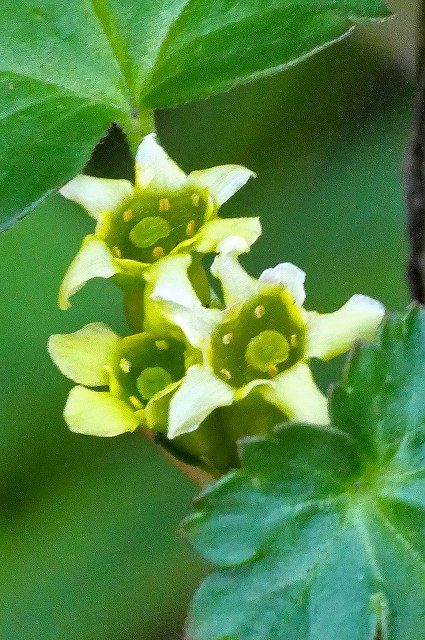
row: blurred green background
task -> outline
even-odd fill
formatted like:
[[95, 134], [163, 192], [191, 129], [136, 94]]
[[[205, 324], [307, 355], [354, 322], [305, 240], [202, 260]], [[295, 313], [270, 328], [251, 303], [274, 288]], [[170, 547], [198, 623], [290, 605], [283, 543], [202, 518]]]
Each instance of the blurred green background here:
[[[175, 532], [179, 522], [188, 511], [196, 489], [166, 461], [158, 450], [138, 433], [107, 440], [69, 434], [61, 416], [70, 382], [63, 378], [46, 356], [46, 338], [52, 333], [72, 331], [92, 320], [103, 320], [118, 331], [125, 332], [120, 293], [108, 282], [94, 282], [75, 297], [72, 309], [65, 314], [56, 308], [57, 287], [67, 266], [92, 223], [77, 207], [55, 195], [0, 239], [0, 382], [2, 391], [0, 409], [0, 640], [167, 640], [182, 638], [183, 615], [205, 569]], [[390, 307], [401, 309], [408, 299], [404, 278], [405, 251], [401, 169], [411, 118], [414, 41], [414, 3], [391, 2], [399, 15], [388, 24], [363, 27], [355, 36], [276, 77], [259, 81], [217, 98], [157, 114], [161, 142], [186, 170], [235, 161], [251, 168], [259, 175], [224, 207], [227, 214], [262, 215], [264, 234], [245, 261], [255, 273], [280, 261], [292, 261], [307, 271], [307, 307], [327, 311], [338, 307], [356, 291], [377, 297]], [[87, 172], [121, 178], [131, 171], [122, 137], [116, 129], [96, 149]], [[337, 376], [342, 360], [332, 365], [315, 367], [323, 388]]]

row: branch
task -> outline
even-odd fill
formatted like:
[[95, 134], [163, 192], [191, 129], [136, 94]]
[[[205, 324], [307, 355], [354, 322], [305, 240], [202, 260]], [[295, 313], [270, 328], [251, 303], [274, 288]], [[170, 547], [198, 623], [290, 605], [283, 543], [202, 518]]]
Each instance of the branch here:
[[412, 299], [425, 304], [425, 205], [424, 201], [425, 191], [425, 55], [425, 0], [420, 0], [417, 66], [418, 89], [414, 121], [414, 129], [406, 166], [405, 177], [405, 197], [407, 212], [407, 230], [410, 247], [410, 252], [407, 267], [407, 276]]

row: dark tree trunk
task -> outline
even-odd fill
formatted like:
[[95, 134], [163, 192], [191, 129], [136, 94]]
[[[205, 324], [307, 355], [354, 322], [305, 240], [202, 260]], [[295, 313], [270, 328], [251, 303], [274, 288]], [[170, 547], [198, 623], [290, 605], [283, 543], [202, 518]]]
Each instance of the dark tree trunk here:
[[419, 0], [419, 20], [417, 40], [418, 44], [417, 67], [417, 82], [418, 86], [414, 122], [414, 129], [406, 165], [405, 180], [405, 196], [407, 211], [407, 228], [410, 250], [407, 266], [407, 276], [412, 299], [424, 304], [425, 300], [425, 153], [425, 0]]

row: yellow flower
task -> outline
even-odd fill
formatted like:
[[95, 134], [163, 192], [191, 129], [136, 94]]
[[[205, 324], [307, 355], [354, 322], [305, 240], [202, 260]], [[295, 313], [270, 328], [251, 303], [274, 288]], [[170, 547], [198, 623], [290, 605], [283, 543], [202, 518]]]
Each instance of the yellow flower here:
[[70, 391], [64, 411], [65, 420], [72, 431], [95, 436], [115, 436], [135, 429], [146, 422], [146, 414], [152, 401], [177, 387], [185, 373], [186, 345], [173, 339], [160, 340], [145, 332], [122, 338], [102, 323], [92, 323], [73, 333], [52, 335], [49, 339], [48, 346], [49, 354], [62, 373], [78, 384]]
[[220, 219], [217, 214], [220, 207], [255, 174], [239, 165], [225, 165], [185, 174], [157, 142], [154, 134], [150, 134], [142, 140], [136, 155], [134, 185], [126, 180], [112, 180], [79, 175], [63, 187], [59, 193], [81, 205], [96, 221], [95, 232], [84, 239], [81, 247], [66, 273], [59, 291], [59, 306], [64, 310], [70, 306], [69, 298], [93, 277], [114, 278], [121, 287], [131, 289], [136, 282], [143, 286], [143, 276], [149, 267], [169, 255], [196, 252], [200, 254], [216, 251], [217, 245], [229, 235], [239, 234], [250, 246], [262, 232], [258, 218]]
[[[203, 362], [189, 368], [179, 387], [173, 392], [169, 410], [168, 439], [195, 430], [213, 409], [245, 399], [252, 391], [276, 407], [290, 420], [321, 424], [327, 424], [329, 419], [326, 399], [314, 382], [309, 365], [310, 358], [327, 360], [347, 351], [357, 338], [372, 339], [384, 315], [382, 304], [364, 295], [355, 295], [338, 310], [332, 313], [322, 314], [304, 309], [305, 292], [304, 288], [305, 272], [289, 262], [264, 271], [258, 280], [250, 276], [239, 264], [238, 255], [248, 247], [242, 238], [230, 237], [219, 246], [220, 252], [212, 265], [212, 274], [220, 280], [225, 306], [224, 310], [204, 309], [197, 299], [187, 275], [188, 264], [182, 260], [175, 262], [171, 278], [178, 286], [166, 288], [167, 272], [159, 267], [148, 291], [155, 310], [157, 325], [171, 331], [173, 324], [181, 330], [192, 345], [203, 351]], [[214, 387], [214, 398], [210, 390]]]

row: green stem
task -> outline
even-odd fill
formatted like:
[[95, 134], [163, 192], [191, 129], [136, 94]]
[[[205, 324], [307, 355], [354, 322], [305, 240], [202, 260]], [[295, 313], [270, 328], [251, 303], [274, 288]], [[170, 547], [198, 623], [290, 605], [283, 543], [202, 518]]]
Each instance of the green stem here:
[[146, 135], [156, 130], [155, 125], [154, 110], [140, 110], [128, 117], [124, 123], [124, 129], [127, 136], [130, 148], [134, 155], [136, 152], [142, 138]]

